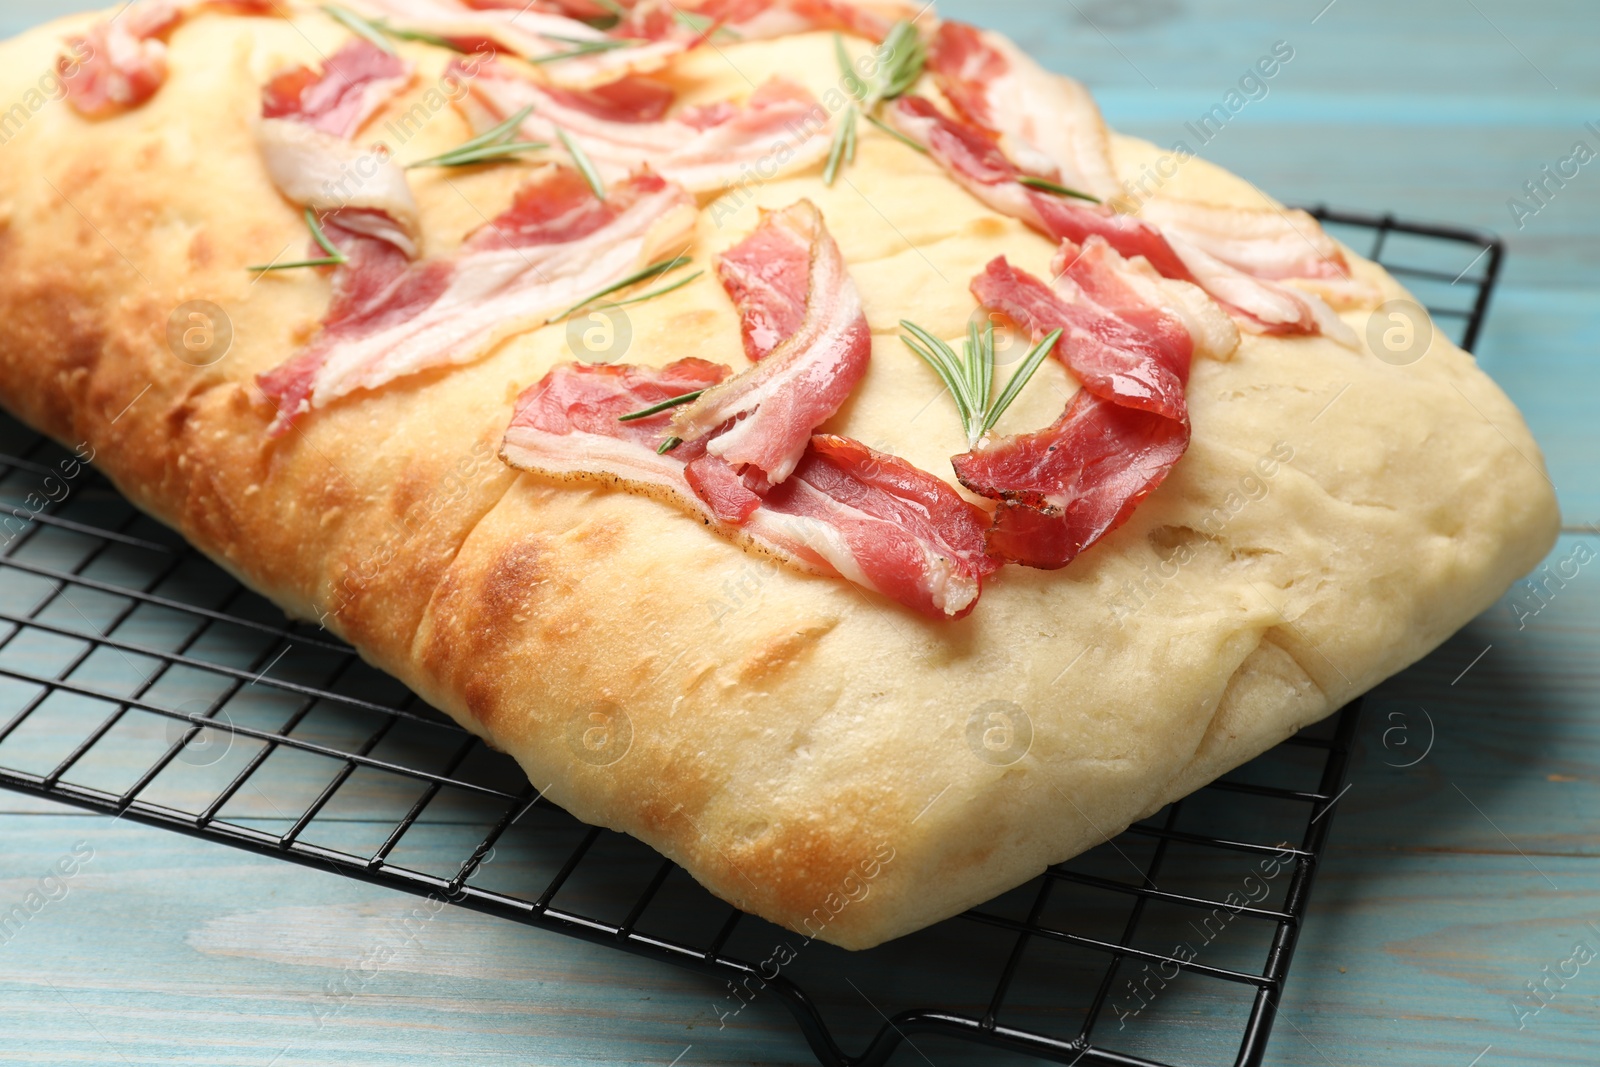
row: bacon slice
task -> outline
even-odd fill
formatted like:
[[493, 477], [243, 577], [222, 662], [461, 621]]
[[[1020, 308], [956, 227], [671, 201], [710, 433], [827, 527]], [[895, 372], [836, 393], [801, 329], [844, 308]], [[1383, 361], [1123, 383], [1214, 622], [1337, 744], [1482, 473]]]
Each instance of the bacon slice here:
[[1079, 82], [1047, 71], [1003, 36], [948, 20], [940, 25], [929, 45], [928, 65], [941, 91], [964, 120], [999, 137], [1006, 155], [1017, 161], [1025, 171], [1109, 201], [1122, 189], [1111, 163], [1109, 130], [1091, 94]]
[[167, 70], [165, 37], [178, 25], [183, 15], [177, 6], [164, 0], [155, 0], [132, 7], [93, 24], [86, 35], [67, 38], [68, 53], [57, 59], [57, 69], [65, 86], [66, 98], [79, 113], [88, 117], [103, 117], [139, 106], [155, 94], [166, 80]]
[[352, 38], [330, 57], [320, 72], [302, 66], [277, 75], [263, 90], [263, 114], [255, 135], [269, 174], [286, 199], [317, 211], [325, 223], [396, 245], [408, 257], [416, 257], [419, 231], [418, 209], [403, 169], [380, 150], [365, 150], [350, 141], [364, 123], [411, 81], [412, 66], [361, 38]]
[[[581, 20], [611, 13], [592, 5], [564, 3], [487, 3], [482, 0], [354, 0], [348, 5], [370, 19], [384, 19], [395, 27], [429, 32], [465, 51], [495, 51], [543, 61], [539, 66], [549, 80], [562, 86], [585, 87], [630, 74], [656, 71], [698, 42], [698, 35], [688, 39], [636, 40], [631, 33], [602, 31]], [[627, 37], [629, 46], [567, 56], [582, 44], [614, 44]], [[597, 9], [594, 15], [577, 14], [586, 7]]]
[[1099, 235], [1126, 257], [1143, 256], [1166, 278], [1197, 283], [1251, 331], [1268, 334], [1305, 335], [1321, 333], [1354, 348], [1360, 344], [1355, 334], [1319, 296], [1247, 274], [1210, 254], [1194, 242], [1103, 204], [1094, 204], [1033, 189], [1019, 181], [1026, 174], [1006, 156], [997, 137], [981, 127], [946, 116], [924, 98], [909, 96], [896, 100], [887, 111], [896, 127], [924, 147], [957, 181], [993, 209], [1020, 220], [1051, 237], [1080, 244]]
[[785, 482], [804, 453], [813, 431], [837, 412], [866, 373], [871, 356], [871, 334], [857, 290], [835, 241], [825, 228], [819, 209], [804, 199], [783, 211], [766, 213], [755, 233], [720, 257], [719, 274], [743, 314], [746, 349], [758, 363], [738, 377], [711, 390], [672, 418], [671, 433], [686, 440], [703, 438], [728, 422], [734, 424], [709, 442], [708, 453], [736, 469], [753, 468], [772, 486]]
[[520, 397], [501, 454], [511, 466], [558, 480], [594, 481], [665, 500], [689, 512], [723, 535], [811, 572], [845, 579], [935, 618], [963, 617], [975, 607], [983, 583], [1000, 565], [984, 553], [985, 513], [964, 501], [948, 484], [900, 460], [841, 437], [815, 436], [788, 482], [757, 496], [735, 479], [706, 488], [718, 465], [705, 466], [705, 441], [690, 441], [664, 456], [655, 450], [666, 429], [666, 416], [623, 424], [618, 417], [721, 382], [728, 369], [698, 360], [685, 360], [662, 369], [573, 364], [559, 366]]
[[659, 108], [660, 84], [637, 78], [623, 79], [583, 94], [538, 85], [495, 64], [482, 64], [475, 78], [464, 79], [475, 107], [472, 119], [481, 128], [493, 126], [529, 106], [535, 111], [522, 125], [522, 133], [531, 139], [555, 143], [558, 129], [566, 131], [581, 147], [608, 181], [646, 164], [666, 178], [695, 192], [719, 191], [757, 174], [763, 179], [813, 165], [827, 155], [830, 117], [806, 89], [777, 76], [758, 89], [743, 106], [728, 104], [690, 110], [665, 118]]
[[[1125, 192], [1111, 165], [1109, 132], [1091, 95], [1079, 83], [1046, 71], [1004, 37], [953, 21], [942, 24], [930, 45], [929, 66], [945, 96], [964, 120], [998, 137], [1004, 152], [1026, 173], [1053, 180], [1108, 201]], [[1340, 246], [1305, 212], [1218, 206], [1163, 197], [1144, 200], [1139, 215], [1206, 255], [1256, 279], [1271, 281], [1293, 278], [1347, 281], [1351, 273]], [[1366, 287], [1346, 287], [1352, 299], [1372, 295]]]
[[67, 100], [80, 114], [92, 118], [106, 117], [142, 105], [159, 90], [167, 78], [167, 38], [188, 14], [205, 9], [248, 15], [278, 15], [271, 0], [191, 0], [183, 5], [165, 0], [143, 0], [93, 24], [86, 35], [67, 37], [67, 53], [57, 58], [57, 70], [63, 81]]
[[377, 389], [401, 377], [477, 359], [504, 338], [545, 324], [550, 316], [631, 274], [666, 251], [684, 248], [694, 227], [695, 205], [686, 192], [646, 172], [612, 188], [601, 202], [578, 173], [564, 166], [547, 171], [524, 187], [506, 212], [474, 233], [456, 253], [398, 269], [395, 260], [356, 241], [351, 263], [336, 272], [336, 298], [319, 336], [295, 358], [257, 380], [263, 392], [279, 407], [272, 435], [281, 435], [303, 414], [361, 390]]
[[1006, 560], [1044, 569], [1059, 569], [1124, 523], [1186, 452], [1191, 434], [1184, 390], [1195, 353], [1223, 359], [1237, 346], [1238, 334], [1217, 309], [1184, 283], [1163, 280], [1145, 263], [1129, 262], [1097, 236], [1081, 248], [1065, 241], [1053, 266], [1058, 276], [1054, 288], [998, 259], [973, 281], [973, 293], [985, 307], [1003, 312], [1039, 338], [1060, 327], [1066, 331], [1054, 352], [1084, 384], [1059, 421], [1044, 431], [989, 442], [954, 461], [958, 477], [972, 491], [1000, 502], [988, 542], [989, 552]]
[[[909, 0], [878, 0], [868, 3], [857, 0], [671, 0], [641, 0], [615, 32], [619, 35], [650, 40], [699, 40], [722, 32], [740, 40], [772, 39], [817, 30], [835, 30], [882, 42], [897, 19], [914, 19], [923, 9]], [[682, 17], [686, 13], [710, 22], [706, 30], [698, 30]]]

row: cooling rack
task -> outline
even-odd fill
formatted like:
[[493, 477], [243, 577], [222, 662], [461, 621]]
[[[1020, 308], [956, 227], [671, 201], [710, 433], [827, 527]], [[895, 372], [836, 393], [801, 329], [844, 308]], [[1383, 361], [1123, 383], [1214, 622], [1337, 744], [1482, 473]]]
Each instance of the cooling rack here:
[[[424, 896], [697, 971], [714, 979], [702, 1024], [723, 1026], [761, 999], [785, 1005], [817, 1060], [830, 1067], [874, 1067], [926, 1034], [975, 1042], [976, 1062], [995, 1063], [999, 1052], [1089, 1067], [1190, 1067], [1216, 1047], [1238, 1048], [1228, 1063], [1252, 1067], [1262, 1062], [1358, 724], [1358, 704], [1090, 852], [983, 907], [869, 953], [849, 955], [742, 914], [701, 891], [682, 870], [627, 837], [581, 824], [541, 798], [514, 766], [324, 634], [285, 618], [133, 507], [69, 452], [0, 415], [0, 785]], [[1349, 245], [1386, 264], [1467, 348], [1478, 339], [1505, 250], [1488, 234], [1317, 209], [1312, 212]], [[1404, 363], [1420, 353], [1405, 306], [1385, 307], [1375, 329], [1399, 329], [1386, 357]]]

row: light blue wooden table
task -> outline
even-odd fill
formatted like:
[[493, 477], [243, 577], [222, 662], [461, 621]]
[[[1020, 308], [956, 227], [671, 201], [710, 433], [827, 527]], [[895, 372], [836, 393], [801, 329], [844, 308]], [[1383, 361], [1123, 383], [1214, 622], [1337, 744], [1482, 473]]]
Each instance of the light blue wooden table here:
[[[0, 905], [24, 897], [60, 859], [79, 853], [66, 893], [0, 948], [0, 1063], [399, 1064], [469, 1058], [484, 1064], [805, 1064], [809, 1057], [780, 1008], [758, 1003], [724, 1031], [708, 1024], [709, 983], [557, 937], [448, 909], [320, 1027], [312, 1009], [411, 903], [378, 888], [0, 792]], [[947, 0], [944, 11], [1009, 30], [1050, 64], [1090, 81], [1116, 126], [1166, 144], [1228, 92], [1257, 57], [1286, 40], [1296, 53], [1264, 98], [1249, 105], [1204, 152], [1282, 198], [1492, 228], [1511, 237], [1511, 261], [1479, 356], [1525, 410], [1547, 452], [1569, 529], [1553, 559], [1567, 559], [1581, 543], [1600, 553], [1600, 475], [1600, 160], [1583, 169], [1519, 227], [1507, 202], [1584, 140], [1600, 151], [1600, 29], [1594, 0], [1030, 0]], [[1575, 963], [1574, 945], [1600, 940], [1600, 561], [1584, 568], [1534, 617], [1521, 619], [1504, 603], [1374, 697], [1268, 1060], [1278, 1065], [1422, 1065], [1438, 1067], [1600, 1063], [1600, 961]], [[85, 5], [0, 1], [0, 32]], [[1197, 1019], [1197, 1043], [1224, 1061], [1235, 1037], [1210, 1039]], [[1528, 984], [1544, 982], [1546, 1005], [1534, 1015]], [[930, 1063], [946, 1061], [947, 1049], [918, 1041]], [[909, 1048], [895, 1062], [921, 1062]]]

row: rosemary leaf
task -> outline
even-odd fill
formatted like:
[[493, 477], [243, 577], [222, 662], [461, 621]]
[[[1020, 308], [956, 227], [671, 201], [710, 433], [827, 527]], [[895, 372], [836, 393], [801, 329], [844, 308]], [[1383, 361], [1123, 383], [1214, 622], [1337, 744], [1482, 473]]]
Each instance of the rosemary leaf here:
[[873, 114], [883, 102], [895, 99], [911, 89], [922, 78], [927, 56], [926, 47], [918, 31], [910, 21], [902, 20], [894, 25], [877, 52], [880, 66], [870, 81], [864, 81], [850, 59], [841, 35], [834, 34], [835, 55], [841, 74], [843, 88], [857, 101], [846, 109], [835, 132], [824, 172], [824, 184], [832, 186], [842, 165], [854, 162], [858, 140], [859, 120], [863, 116], [870, 122], [906, 143], [924, 151], [921, 147], [885, 125]]
[[560, 314], [551, 318], [550, 323], [560, 322], [582, 308], [611, 294], [639, 283], [668, 273], [692, 262], [692, 256], [681, 255], [669, 260], [659, 261], [644, 268], [604, 289], [592, 294]]
[[372, 25], [390, 37], [402, 40], [421, 42], [460, 53], [466, 54], [466, 50], [444, 37], [430, 32], [393, 26], [386, 20], [373, 20]]
[[263, 273], [284, 270], [344, 265], [348, 260], [341, 258], [331, 258], [296, 261], [278, 264], [254, 265], [244, 268], [250, 272]]
[[282, 270], [345, 265], [349, 260], [326, 235], [314, 211], [308, 207], [304, 212], [303, 216], [314, 240], [322, 250], [329, 254], [324, 258], [301, 260], [291, 262], [249, 266], [245, 270], [258, 273]]
[[551, 146], [543, 142], [513, 142], [504, 144], [490, 145], [473, 148], [461, 147], [446, 153], [407, 165], [406, 170], [430, 167], [460, 167], [513, 159], [526, 152], [545, 149]]
[[612, 303], [609, 307], [622, 307], [644, 302], [680, 289], [702, 276], [706, 273], [702, 270], [693, 273], [674, 283], [635, 297]]
[[549, 146], [538, 142], [513, 142], [517, 130], [533, 111], [532, 105], [522, 109], [499, 125], [445, 153], [407, 165], [407, 169], [437, 166], [459, 166], [485, 161], [493, 156], [478, 158], [478, 154], [490, 149], [511, 154]]
[[606, 190], [604, 182], [593, 163], [580, 145], [569, 136], [565, 130], [557, 128], [557, 135], [597, 198], [603, 202], [606, 198]]
[[927, 59], [926, 46], [916, 28], [910, 21], [900, 20], [889, 32], [880, 48], [880, 54], [888, 59], [881, 66], [867, 101], [869, 111], [880, 102], [895, 99], [911, 89], [921, 79]]
[[676, 437], [667, 437], [657, 451], [657, 455], [665, 455], [675, 450], [683, 444], [683, 439]]
[[903, 342], [935, 371], [954, 398], [970, 446], [975, 448], [994, 427], [1027, 385], [1064, 333], [1060, 328], [1042, 340], [1029, 353], [998, 398], [993, 396], [995, 361], [994, 327], [991, 321], [981, 331], [975, 323], [969, 323], [963, 359], [947, 344], [909, 321], [900, 323], [911, 336], [902, 338]]
[[1001, 394], [991, 405], [983, 427], [985, 433], [992, 430], [1006, 411], [1016, 399], [1052, 351], [1064, 333], [1063, 329], [1057, 329], [1038, 343], [1025, 358]]
[[858, 111], [856, 105], [852, 104], [844, 112], [835, 131], [823, 175], [824, 184], [832, 187], [842, 165], [848, 157], [853, 158]]
[[903, 342], [932, 368], [952, 394], [964, 427], [971, 437], [971, 429], [975, 424], [973, 404], [968, 394], [968, 379], [961, 360], [948, 345], [913, 323], [902, 321], [901, 325], [916, 339], [902, 337]]
[[643, 420], [691, 403], [697, 400], [704, 394], [705, 390], [700, 390], [664, 401], [648, 408], [619, 417], [618, 422], [631, 422]]
[[568, 50], [543, 56], [531, 56], [525, 57], [528, 63], [538, 65], [626, 48], [636, 47], [640, 42], [636, 40], [611, 38], [594, 40], [564, 37], [551, 34], [540, 34], [546, 39], [561, 42], [571, 46]]
[[918, 152], [925, 155], [929, 154], [928, 149], [914, 140], [902, 133], [872, 114], [867, 114], [863, 116], [867, 121], [880, 130]]
[[864, 102], [867, 97], [868, 90], [865, 82], [861, 79], [847, 53], [842, 35], [837, 33], [833, 35], [836, 59], [842, 74], [843, 86], [856, 100]]
[[1080, 199], [1098, 204], [1102, 203], [1101, 199], [1092, 195], [1084, 193], [1045, 179], [1032, 176], [1023, 176], [1016, 179], [1021, 184], [1028, 187], [1060, 196]]
[[393, 55], [395, 50], [385, 33], [379, 26], [352, 11], [334, 4], [324, 4], [321, 10], [348, 29], [367, 40], [386, 53]]
[[328, 257], [342, 263], [346, 261], [345, 255], [331, 241], [323, 230], [315, 213], [311, 208], [306, 208], [304, 214], [305, 220], [316, 243], [327, 253]]

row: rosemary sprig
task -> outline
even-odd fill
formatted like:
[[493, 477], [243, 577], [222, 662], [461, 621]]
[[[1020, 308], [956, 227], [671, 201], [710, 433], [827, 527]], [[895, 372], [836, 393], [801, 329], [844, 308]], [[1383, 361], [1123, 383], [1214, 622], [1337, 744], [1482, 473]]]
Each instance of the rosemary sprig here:
[[530, 64], [538, 65], [626, 48], [635, 47], [644, 42], [630, 38], [585, 39], [568, 37], [551, 34], [539, 34], [545, 39], [569, 45], [569, 50], [541, 56], [525, 57]]
[[372, 20], [371, 25], [390, 37], [402, 40], [421, 42], [460, 53], [466, 54], [466, 49], [440, 35], [425, 31], [393, 26], [386, 19]]
[[823, 175], [824, 184], [831, 187], [843, 165], [854, 161], [857, 142], [858, 120], [859, 112], [856, 104], [850, 104], [842, 116], [829, 152]]
[[602, 201], [606, 199], [605, 183], [587, 154], [578, 143], [569, 136], [565, 130], [557, 128], [557, 136], [598, 199]]
[[868, 114], [863, 117], [876, 128], [918, 152], [925, 155], [930, 154], [928, 149], [874, 115]]
[[[680, 268], [692, 262], [692, 256], [681, 255], [669, 260], [658, 261], [583, 299], [562, 313], [549, 319], [549, 323], [556, 323], [566, 319], [579, 310], [611, 294], [644, 281], [658, 277]], [[638, 300], [631, 300], [626, 303], [634, 303]]]
[[665, 455], [673, 451], [679, 447], [684, 443], [683, 439], [678, 437], [667, 437], [657, 449], [657, 455]]
[[903, 342], [935, 371], [953, 396], [970, 446], [974, 448], [992, 430], [1038, 370], [1065, 331], [1058, 329], [1040, 341], [1028, 354], [998, 397], [993, 396], [995, 356], [993, 323], [989, 323], [981, 333], [975, 324], [969, 325], [964, 355], [959, 357], [950, 346], [915, 324], [902, 320], [901, 325], [911, 336], [902, 338]]
[[334, 245], [323, 230], [313, 210], [307, 207], [304, 213], [304, 218], [316, 243], [329, 255], [325, 258], [252, 266], [246, 267], [248, 271], [262, 273], [273, 271], [315, 267], [336, 266], [348, 264], [348, 257]]
[[524, 152], [547, 148], [547, 143], [514, 140], [521, 125], [534, 110], [530, 105], [495, 127], [445, 153], [409, 164], [406, 169], [429, 167], [458, 167], [511, 158]]
[[704, 394], [705, 390], [700, 390], [664, 401], [648, 408], [619, 417], [618, 421], [626, 423], [643, 420], [691, 403], [697, 400]]
[[386, 53], [393, 55], [395, 51], [383, 28], [349, 9], [333, 4], [324, 4], [321, 9], [332, 18], [359, 36], [364, 38]]
[[836, 129], [824, 173], [824, 184], [832, 186], [842, 165], [854, 162], [858, 138], [859, 120], [864, 117], [878, 127], [919, 148], [877, 119], [875, 113], [884, 102], [898, 98], [915, 86], [922, 76], [927, 58], [926, 46], [912, 21], [902, 20], [894, 25], [878, 49], [880, 65], [870, 80], [863, 79], [856, 71], [849, 58], [840, 35], [835, 34], [835, 54], [841, 72], [843, 88], [858, 102], [847, 107]]
[[676, 282], [635, 297], [611, 303], [610, 307], [623, 307], [644, 302], [680, 289], [704, 275], [704, 270], [693, 273]]
[[1098, 204], [1103, 203], [1100, 198], [1039, 177], [1031, 176], [1023, 176], [1016, 179], [1021, 184], [1028, 187], [1060, 196], [1080, 199]]

